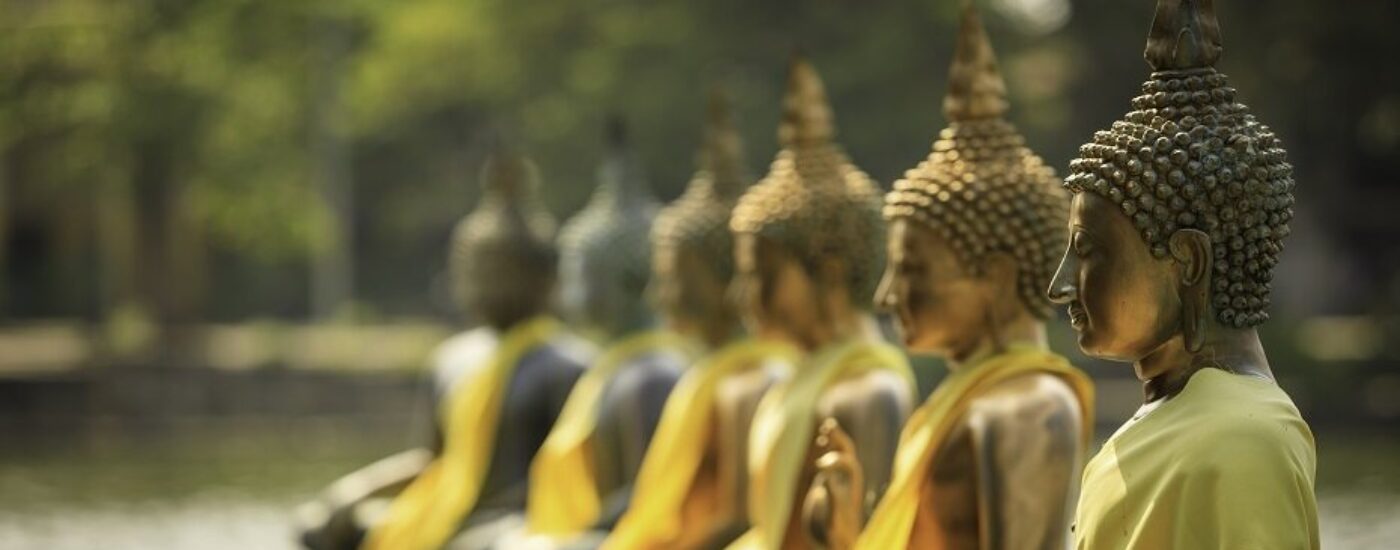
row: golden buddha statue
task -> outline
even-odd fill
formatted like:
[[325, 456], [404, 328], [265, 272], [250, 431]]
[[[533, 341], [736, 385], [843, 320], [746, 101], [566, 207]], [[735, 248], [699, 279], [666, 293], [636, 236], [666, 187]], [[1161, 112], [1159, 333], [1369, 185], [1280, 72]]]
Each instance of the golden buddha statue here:
[[748, 480], [746, 467], [748, 429], [760, 397], [790, 369], [797, 352], [785, 343], [743, 338], [735, 305], [726, 296], [726, 288], [733, 277], [733, 239], [728, 226], [734, 204], [752, 181], [744, 167], [739, 136], [733, 127], [726, 98], [716, 90], [710, 97], [701, 166], [683, 195], [661, 212], [653, 230], [653, 273], [651, 297], [668, 326], [679, 334], [700, 341], [708, 352], [688, 369], [667, 401], [660, 424], [645, 457], [630, 508], [602, 546], [606, 550], [715, 548], [731, 541], [748, 526], [745, 515]]
[[554, 222], [534, 198], [536, 167], [517, 152], [497, 148], [482, 171], [483, 193], [479, 206], [459, 223], [452, 238], [448, 269], [455, 299], [464, 311], [480, 319], [483, 325], [450, 338], [434, 351], [434, 438], [430, 446], [391, 457], [338, 480], [319, 501], [303, 508], [307, 526], [302, 540], [309, 548], [430, 549], [444, 547], [460, 530], [481, 528], [524, 509], [529, 462], [543, 442], [568, 393], [592, 355], [592, 347], [565, 332], [560, 323], [547, 316], [556, 274], [556, 250], [552, 242]]
[[909, 350], [940, 355], [952, 371], [910, 418], [901, 435], [893, 480], [867, 522], [859, 510], [861, 482], [849, 437], [835, 424], [821, 427], [818, 444], [826, 451], [818, 460], [819, 475], [807, 499], [808, 520], [816, 536], [833, 549], [947, 548], [1064, 548], [1070, 505], [1092, 429], [1092, 384], [1087, 376], [1047, 349], [1044, 324], [1052, 309], [1044, 293], [1066, 240], [1067, 194], [1050, 168], [1028, 148], [1016, 128], [1003, 117], [1008, 107], [1003, 79], [978, 13], [969, 1], [964, 7], [943, 110], [949, 121], [928, 158], [898, 180], [884, 202], [889, 223], [887, 268], [876, 297], [877, 304], [895, 313]]
[[[627, 507], [641, 462], [670, 391], [691, 359], [691, 345], [684, 337], [654, 328], [656, 318], [643, 299], [651, 269], [649, 233], [659, 205], [646, 188], [639, 162], [627, 148], [625, 129], [619, 118], [609, 122], [608, 157], [600, 171], [600, 183], [587, 206], [566, 225], [560, 236], [561, 252], [562, 304], [568, 319], [606, 345], [570, 394], [563, 411], [531, 467], [526, 527], [534, 546], [561, 545], [609, 531]], [[513, 540], [497, 546], [523, 545], [527, 543]]]
[[1255, 327], [1268, 319], [1270, 282], [1292, 214], [1294, 180], [1280, 141], [1236, 99], [1236, 91], [1214, 67], [1221, 52], [1219, 26], [1210, 0], [1159, 0], [1144, 54], [1153, 71], [1126, 117], [1082, 147], [1064, 183], [1073, 193], [1070, 218], [1071, 241], [1049, 290], [1051, 300], [1066, 305], [1081, 348], [1092, 356], [1131, 363], [1145, 390], [1145, 403], [1086, 464], [1073, 532], [1078, 548], [1192, 549], [1197, 548], [1319, 548], [1319, 538], [1314, 491], [1315, 453], [1313, 436], [1288, 396], [1276, 384]]
[[870, 504], [888, 480], [899, 429], [912, 406], [915, 390], [907, 362], [900, 350], [881, 342], [869, 311], [882, 262], [884, 224], [880, 214], [880, 191], [870, 178], [852, 165], [832, 139], [835, 131], [822, 83], [811, 65], [798, 57], [791, 65], [778, 136], [782, 147], [765, 178], [741, 197], [730, 225], [735, 234], [736, 279], [734, 285], [751, 331], [758, 337], [788, 342], [809, 355], [797, 363], [793, 375], [763, 395], [750, 430], [748, 466], [751, 483], [747, 512], [751, 526], [730, 548], [783, 549], [807, 548], [814, 546], [802, 525], [801, 505], [815, 473], [814, 427], [832, 418], [853, 435]]

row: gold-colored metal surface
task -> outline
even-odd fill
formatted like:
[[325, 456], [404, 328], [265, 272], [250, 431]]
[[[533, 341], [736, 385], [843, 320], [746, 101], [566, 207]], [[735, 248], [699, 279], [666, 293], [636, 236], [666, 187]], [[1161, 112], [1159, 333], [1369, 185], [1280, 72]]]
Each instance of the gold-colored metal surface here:
[[534, 164], [518, 152], [501, 146], [486, 161], [481, 173], [482, 196], [476, 209], [458, 223], [452, 237], [448, 265], [454, 296], [465, 311], [478, 316], [493, 328], [502, 329], [547, 310], [552, 293], [540, 291], [553, 287], [557, 266], [557, 252], [553, 242], [555, 222], [534, 196], [539, 172]]
[[[1082, 146], [1064, 184], [1074, 193], [1069, 222], [1071, 241], [1048, 293], [1055, 302], [1066, 305], [1081, 348], [1091, 356], [1131, 363], [1144, 386], [1144, 405], [1090, 462], [1080, 502], [1076, 540], [1082, 545], [1124, 540], [1128, 531], [1136, 532], [1134, 545], [1156, 536], [1164, 547], [1231, 547], [1246, 539], [1225, 540], [1227, 531], [1249, 523], [1252, 543], [1271, 535], [1298, 539], [1265, 543], [1272, 547], [1308, 547], [1317, 547], [1311, 435], [1284, 394], [1265, 382], [1273, 376], [1255, 327], [1268, 320], [1270, 285], [1292, 214], [1294, 178], [1280, 141], [1239, 102], [1225, 75], [1213, 68], [1221, 52], [1219, 29], [1211, 0], [1159, 0], [1144, 56], [1154, 71], [1132, 102], [1133, 110]], [[1239, 411], [1269, 411], [1263, 399], [1282, 404], [1278, 418], [1232, 431], [1218, 427], [1240, 419], [1199, 414], [1203, 421], [1174, 426], [1154, 412], [1197, 410], [1208, 404], [1185, 405], [1189, 380], [1227, 380], [1204, 374], [1215, 368], [1246, 378], [1271, 396], [1243, 390], [1238, 379], [1220, 383], [1235, 395], [1214, 395]], [[1185, 453], [1170, 445], [1132, 452], [1132, 441], [1173, 430], [1191, 434], [1195, 445], [1261, 464], [1287, 463], [1294, 471], [1268, 481], [1244, 481], [1202, 465], [1211, 459], [1202, 452]], [[1242, 492], [1278, 508], [1267, 513], [1223, 503], [1216, 495]], [[1162, 505], [1189, 513], [1159, 516], [1143, 511]], [[1255, 453], [1223, 450], [1246, 439]], [[1260, 517], [1287, 518], [1287, 527], [1258, 522]], [[1150, 471], [1143, 455], [1161, 459]], [[1176, 502], [1162, 502], [1163, 495], [1180, 495]], [[1128, 471], [1136, 472], [1137, 481], [1124, 482]], [[1189, 544], [1173, 533], [1191, 533]]]
[[780, 246], [805, 266], [814, 267], [825, 260], [838, 259], [849, 298], [863, 308], [872, 296], [883, 257], [883, 249], [879, 244], [885, 227], [879, 213], [880, 189], [866, 174], [854, 166], [833, 139], [835, 130], [823, 85], [812, 66], [800, 57], [792, 62], [779, 130], [780, 150], [763, 180], [740, 199], [733, 216], [731, 227], [738, 235], [752, 235]]
[[[897, 315], [904, 340], [910, 351], [942, 355], [953, 370], [1000, 352], [1012, 345], [1045, 346], [1043, 323], [1051, 308], [1044, 292], [1066, 240], [1067, 195], [1050, 167], [1024, 146], [1024, 139], [1003, 116], [1008, 108], [1006, 92], [992, 47], [974, 7], [965, 4], [943, 109], [950, 123], [940, 134], [929, 157], [905, 175], [886, 196], [884, 214], [890, 222], [887, 266], [875, 302]], [[909, 548], [1061, 548], [1069, 516], [1069, 495], [1075, 491], [1082, 456], [1079, 402], [1063, 381], [1047, 374], [1027, 374], [999, 383], [969, 398], [969, 406], [945, 440], [938, 444], [922, 487]], [[828, 422], [817, 437], [819, 474], [807, 498], [808, 527], [828, 548], [851, 548], [866, 519], [861, 508], [864, 489], [852, 443], [844, 427]]]
[[1294, 180], [1280, 141], [1236, 99], [1236, 91], [1213, 66], [1220, 53], [1218, 24], [1210, 0], [1160, 0], [1144, 56], [1154, 71], [1132, 103], [1135, 109], [1082, 147], [1064, 184], [1074, 193], [1070, 218], [1071, 240], [1049, 292], [1053, 301], [1067, 305], [1081, 348], [1090, 355], [1134, 363], [1146, 392], [1145, 412], [1184, 387], [1191, 374], [1206, 366], [1238, 373], [1272, 377], [1254, 327], [1267, 320], [1272, 276], [1292, 214]]
[[1079, 158], [1071, 162], [1066, 186], [1074, 192], [1087, 191], [1116, 205], [1138, 230], [1153, 256], [1164, 260], [1177, 254], [1171, 241], [1179, 230], [1197, 230], [1207, 235], [1212, 253], [1210, 305], [1220, 323], [1235, 328], [1254, 327], [1267, 319], [1272, 273], [1293, 213], [1292, 173], [1280, 141], [1236, 99], [1236, 91], [1212, 65], [1219, 55], [1219, 31], [1210, 1], [1160, 1], [1145, 56], [1156, 71], [1142, 86], [1142, 93], [1132, 101], [1134, 110], [1081, 147]]
[[[820, 79], [808, 61], [797, 57], [791, 65], [779, 131], [780, 150], [767, 176], [740, 199], [730, 227], [736, 234], [735, 250], [737, 271], [733, 289], [751, 331], [761, 337], [787, 340], [810, 353], [855, 338], [876, 338], [868, 311], [883, 258], [884, 223], [880, 213], [879, 187], [865, 174], [853, 166], [833, 140], [835, 133], [832, 114]], [[899, 428], [912, 406], [904, 380], [887, 371], [876, 371], [836, 382], [816, 401], [816, 423], [832, 420], [849, 427], [868, 492], [876, 495], [888, 482]], [[795, 494], [782, 539], [782, 548], [809, 548], [813, 544], [803, 524], [802, 502], [815, 474], [816, 447], [810, 447], [798, 468]], [[860, 499], [873, 505], [874, 497]]]
[[681, 196], [661, 211], [653, 226], [653, 273], [650, 290], [651, 297], [668, 325], [679, 332], [698, 337], [712, 347], [717, 347], [735, 335], [738, 328], [738, 315], [733, 304], [725, 295], [726, 286], [733, 277], [733, 238], [728, 226], [737, 199], [753, 181], [744, 165], [741, 139], [733, 124], [728, 98], [717, 89], [710, 92], [703, 145], [699, 155], [700, 167]]

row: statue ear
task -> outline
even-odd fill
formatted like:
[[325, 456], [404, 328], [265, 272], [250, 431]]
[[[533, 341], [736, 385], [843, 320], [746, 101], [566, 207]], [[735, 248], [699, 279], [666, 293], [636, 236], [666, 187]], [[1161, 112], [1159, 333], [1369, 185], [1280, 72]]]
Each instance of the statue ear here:
[[1191, 229], [1183, 229], [1172, 233], [1168, 244], [1178, 272], [1179, 295], [1182, 303], [1182, 332], [1187, 350], [1194, 352], [1200, 350], [1204, 340], [1204, 331], [1210, 316], [1208, 294], [1210, 276], [1214, 259], [1210, 237], [1202, 231]]

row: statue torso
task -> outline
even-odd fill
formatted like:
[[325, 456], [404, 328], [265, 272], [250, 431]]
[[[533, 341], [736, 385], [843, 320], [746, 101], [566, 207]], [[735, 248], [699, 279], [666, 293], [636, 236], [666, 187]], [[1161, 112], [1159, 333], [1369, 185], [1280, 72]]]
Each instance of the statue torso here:
[[605, 504], [612, 492], [628, 487], [636, 476], [667, 397], [683, 372], [688, 361], [681, 352], [668, 350], [645, 353], [627, 361], [608, 382], [601, 399], [593, 447], [596, 481]]
[[[523, 510], [525, 496], [524, 485], [528, 478], [530, 463], [555, 421], [570, 391], [591, 358], [592, 350], [588, 344], [569, 336], [559, 336], [525, 354], [507, 384], [494, 447], [479, 503], [472, 514]], [[496, 340], [468, 333], [454, 343], [458, 349], [446, 351], [453, 354], [455, 360], [439, 360], [437, 374], [439, 403], [455, 383], [484, 361], [495, 348]]]
[[[901, 427], [912, 410], [911, 391], [905, 379], [889, 371], [877, 370], [846, 377], [833, 383], [818, 398], [813, 426], [819, 426], [826, 418], [835, 418], [855, 443], [866, 487], [862, 509], [868, 513], [888, 485]], [[812, 436], [793, 498], [794, 509], [790, 515], [783, 539], [783, 549], [804, 549], [812, 547], [811, 536], [807, 534], [801, 508], [817, 473], [815, 464], [820, 452]]]
[[1037, 373], [1012, 377], [974, 398], [948, 438], [940, 446], [927, 475], [909, 546], [957, 549], [1006, 548], [1060, 549], [1067, 539], [1068, 509], [1080, 473], [1081, 412], [1075, 395], [1065, 383], [1055, 376]]

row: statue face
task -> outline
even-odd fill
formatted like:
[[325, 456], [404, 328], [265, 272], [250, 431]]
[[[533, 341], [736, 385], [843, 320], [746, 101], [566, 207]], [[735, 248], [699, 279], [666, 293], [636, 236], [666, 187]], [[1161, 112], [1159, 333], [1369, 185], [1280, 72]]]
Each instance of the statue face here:
[[896, 314], [906, 347], [913, 351], [957, 357], [970, 353], [989, 335], [990, 297], [999, 292], [1015, 294], [1014, 284], [1009, 288], [998, 288], [993, 279], [976, 275], [956, 254], [943, 237], [920, 223], [906, 219], [896, 219], [890, 226], [887, 241], [887, 267], [876, 295], [876, 306]]
[[1076, 193], [1072, 201], [1070, 219], [1070, 242], [1048, 292], [1054, 303], [1067, 305], [1072, 325], [1079, 334], [1078, 341], [1082, 350], [1092, 356], [1113, 360], [1134, 362], [1152, 353], [1180, 333], [1182, 306], [1176, 264], [1171, 258], [1159, 259], [1153, 256], [1138, 230], [1114, 204], [1092, 193]]
[[671, 329], [684, 335], [698, 335], [714, 343], [728, 336], [736, 322], [736, 312], [726, 296], [726, 281], [716, 272], [716, 268], [695, 251], [681, 247], [660, 247], [653, 252], [654, 276], [648, 291], [655, 307], [665, 318]]
[[782, 339], [803, 346], [810, 346], [817, 338], [813, 335], [819, 331], [822, 315], [818, 292], [819, 286], [809, 271], [795, 255], [773, 241], [750, 234], [738, 234], [735, 241], [736, 274], [731, 291], [745, 325], [750, 333], [762, 338]]

